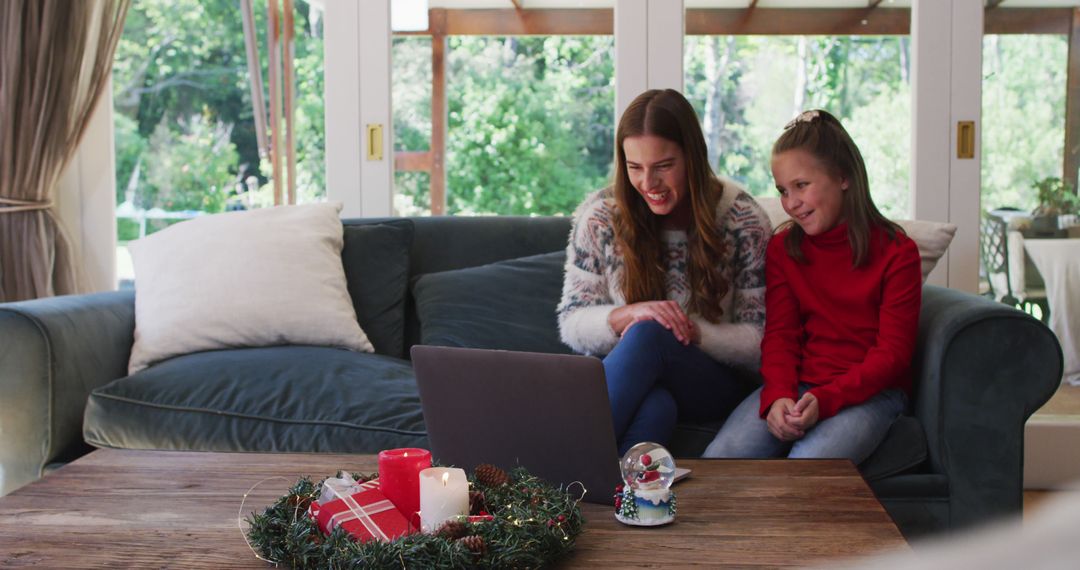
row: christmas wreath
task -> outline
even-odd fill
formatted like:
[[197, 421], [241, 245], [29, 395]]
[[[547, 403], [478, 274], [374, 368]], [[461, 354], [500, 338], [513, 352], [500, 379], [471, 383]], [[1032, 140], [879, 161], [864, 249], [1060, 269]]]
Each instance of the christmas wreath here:
[[[470, 509], [473, 515], [488, 515], [447, 523], [433, 534], [412, 534], [387, 542], [376, 541], [358, 542], [339, 526], [328, 535], [306, 514], [312, 502], [318, 499], [322, 482], [314, 483], [307, 477], [301, 479], [282, 497], [260, 514], [253, 513], [247, 518], [249, 543], [265, 561], [295, 568], [380, 567], [467, 568], [537, 568], [548, 566], [572, 550], [584, 522], [576, 498], [519, 468], [509, 473], [490, 465], [480, 465], [470, 477]], [[369, 481], [377, 476], [352, 474], [359, 481]]]

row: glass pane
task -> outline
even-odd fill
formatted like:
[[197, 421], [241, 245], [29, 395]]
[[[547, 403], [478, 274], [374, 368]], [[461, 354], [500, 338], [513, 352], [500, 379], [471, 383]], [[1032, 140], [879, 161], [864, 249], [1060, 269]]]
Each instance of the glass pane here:
[[425, 171], [410, 171], [396, 170], [394, 174], [394, 206], [398, 215], [405, 216], [422, 216], [431, 214], [430, 203], [430, 173]]
[[[467, 4], [435, 3], [429, 13], [429, 30], [397, 34], [393, 42], [392, 89], [395, 159], [394, 207], [399, 215], [425, 214], [445, 208], [447, 214], [488, 215], [570, 215], [587, 193], [607, 185], [613, 156], [614, 119], [614, 39], [611, 33], [613, 1], [593, 0], [580, 3], [554, 3], [548, 8], [524, 8], [527, 18], [511, 6], [489, 6], [483, 17], [473, 17]], [[444, 81], [444, 117], [432, 117], [432, 107], [439, 107], [437, 82]], [[434, 61], [437, 42], [445, 42], [445, 56], [440, 64]], [[432, 136], [435, 128], [446, 134], [444, 142]], [[442, 155], [441, 169], [434, 159]]]
[[545, 37], [457, 37], [450, 40], [448, 87], [449, 128], [447, 156], [448, 212], [466, 214], [541, 215], [570, 215], [587, 193], [606, 185], [613, 158], [614, 118], [614, 37], [549, 36]]
[[[430, 36], [394, 37], [392, 44], [392, 105], [395, 152], [429, 152], [431, 143], [432, 43]], [[430, 167], [396, 160], [394, 182], [394, 208], [396, 213], [403, 216], [430, 215]]]
[[1063, 35], [986, 35], [983, 42], [982, 199], [983, 209], [990, 210], [1005, 207], [1031, 212], [1038, 204], [1035, 183], [1048, 177], [1061, 178], [1063, 165], [1067, 55], [1067, 37]]
[[685, 62], [686, 93], [702, 120], [714, 170], [744, 183], [753, 195], [767, 195], [775, 192], [770, 167], [771, 146], [787, 122], [801, 110], [823, 108], [838, 116], [857, 144], [866, 160], [871, 191], [877, 205], [887, 217], [909, 218], [910, 120], [909, 48], [907, 36], [734, 36], [698, 35], [685, 37]]
[[[121, 283], [130, 282], [133, 275], [125, 243], [177, 222], [207, 213], [266, 206], [273, 204], [270, 160], [260, 157], [255, 127], [241, 11], [237, 0], [135, 0], [129, 11], [115, 57], [113, 71], [117, 190], [118, 270]], [[320, 201], [325, 195], [323, 70], [323, 3], [295, 2], [295, 94], [297, 193], [298, 202]], [[266, 62], [266, 0], [254, 0], [255, 28], [260, 52], [263, 82], [268, 85]], [[264, 95], [269, 109], [269, 93], [264, 88]]]

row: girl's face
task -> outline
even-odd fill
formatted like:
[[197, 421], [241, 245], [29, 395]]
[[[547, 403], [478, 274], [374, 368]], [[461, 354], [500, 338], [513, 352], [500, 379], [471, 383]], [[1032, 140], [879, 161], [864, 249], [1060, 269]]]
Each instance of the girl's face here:
[[835, 227], [842, 219], [843, 196], [848, 187], [848, 181], [831, 173], [812, 154], [800, 149], [792, 149], [772, 156], [772, 170], [785, 212], [809, 235], [819, 235]]
[[665, 216], [664, 225], [683, 227], [689, 223], [691, 211], [684, 153], [677, 143], [652, 135], [626, 137], [623, 142], [623, 149], [626, 160], [626, 167], [630, 182], [655, 215]]

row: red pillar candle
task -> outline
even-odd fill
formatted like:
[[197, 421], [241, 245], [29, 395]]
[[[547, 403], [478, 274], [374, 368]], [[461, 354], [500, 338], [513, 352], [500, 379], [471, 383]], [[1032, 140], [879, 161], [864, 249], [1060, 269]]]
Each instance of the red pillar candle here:
[[421, 470], [431, 467], [431, 455], [428, 450], [417, 448], [402, 448], [381, 451], [378, 456], [379, 485], [382, 492], [409, 521], [415, 528], [419, 527], [418, 511], [420, 503], [419, 494], [419, 474]]

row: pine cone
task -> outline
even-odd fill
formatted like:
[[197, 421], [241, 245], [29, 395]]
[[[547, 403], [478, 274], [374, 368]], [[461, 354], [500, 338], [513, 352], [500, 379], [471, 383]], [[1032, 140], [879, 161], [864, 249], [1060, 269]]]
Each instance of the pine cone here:
[[482, 537], [478, 535], [471, 535], [462, 538], [459, 540], [467, 549], [476, 554], [481, 556], [485, 554], [487, 550], [486, 545]]
[[481, 491], [469, 491], [470, 515], [479, 515], [481, 511], [488, 511], [484, 493]]
[[477, 466], [475, 473], [475, 477], [478, 483], [491, 487], [495, 487], [500, 486], [509, 482], [509, 476], [507, 472], [494, 465], [488, 464], [482, 464]]
[[460, 521], [449, 521], [444, 524], [437, 530], [436, 534], [449, 540], [456, 540], [462, 538], [467, 534], [468, 530], [465, 523]]

